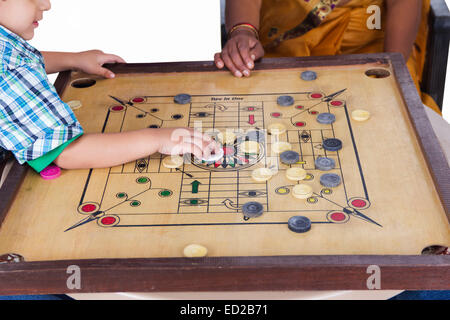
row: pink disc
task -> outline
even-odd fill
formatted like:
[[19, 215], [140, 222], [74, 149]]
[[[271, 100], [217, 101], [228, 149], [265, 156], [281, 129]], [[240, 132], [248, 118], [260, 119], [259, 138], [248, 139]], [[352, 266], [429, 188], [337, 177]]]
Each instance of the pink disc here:
[[319, 93], [315, 93], [311, 94], [311, 97], [315, 99], [318, 99], [323, 97], [323, 95]]
[[319, 113], [316, 111], [312, 111], [311, 113], [312, 115], [316, 115]]
[[61, 169], [58, 167], [54, 165], [51, 165], [49, 166], [40, 172], [41, 177], [45, 180], [50, 180], [57, 179], [61, 174]]
[[281, 113], [274, 112], [276, 113], [272, 113], [271, 116], [277, 118], [281, 116]]
[[295, 109], [302, 109], [305, 107], [301, 105], [299, 105], [295, 107], [297, 108]]
[[307, 124], [304, 122], [298, 122], [294, 124], [296, 125], [294, 126], [299, 127], [303, 127]]

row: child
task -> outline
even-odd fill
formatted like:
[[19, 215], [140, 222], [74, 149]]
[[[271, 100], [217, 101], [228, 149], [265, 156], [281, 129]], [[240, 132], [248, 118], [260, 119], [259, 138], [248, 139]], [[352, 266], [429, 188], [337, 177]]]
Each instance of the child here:
[[117, 63], [124, 62], [122, 58], [95, 50], [78, 53], [39, 52], [25, 41], [33, 38], [34, 32], [43, 16], [43, 12], [50, 10], [50, 0], [0, 0], [0, 147], [10, 150], [21, 164], [26, 162], [39, 173], [53, 162], [60, 167], [66, 169], [99, 168], [110, 167], [136, 160], [157, 152], [164, 154], [175, 154], [192, 153], [198, 158], [207, 158], [214, 152], [219, 152], [217, 144], [209, 137], [191, 129], [174, 128], [160, 129], [145, 129], [131, 132], [104, 134], [83, 134], [83, 130], [70, 108], [59, 97], [45, 74], [71, 69], [114, 79], [114, 74], [101, 66], [106, 63]]

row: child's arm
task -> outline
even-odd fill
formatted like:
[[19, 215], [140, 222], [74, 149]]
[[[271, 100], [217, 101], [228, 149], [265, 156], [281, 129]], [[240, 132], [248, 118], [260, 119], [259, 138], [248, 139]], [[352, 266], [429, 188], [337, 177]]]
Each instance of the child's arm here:
[[387, 12], [387, 17], [385, 37], [385, 52], [401, 52], [406, 60], [408, 60], [412, 50], [414, 42], [416, 38], [421, 19], [422, 0], [386, 0]]
[[192, 129], [180, 128], [165, 128], [163, 129], [144, 129], [135, 131], [120, 133], [98, 134], [85, 134], [70, 144], [59, 156], [54, 162], [61, 168], [70, 169], [97, 168], [107, 168], [130, 162], [150, 155], [157, 152], [175, 155], [187, 153], [192, 153], [198, 158], [209, 157], [213, 151], [215, 153], [219, 152], [219, 145], [214, 142], [210, 137]]
[[109, 70], [102, 67], [105, 63], [126, 63], [121, 57], [110, 54], [106, 54], [98, 50], [92, 50], [78, 53], [54, 52], [42, 52], [44, 59], [47, 73], [49, 74], [67, 70], [73, 70], [82, 71], [89, 74], [98, 75], [107, 78], [114, 78], [115, 75]]

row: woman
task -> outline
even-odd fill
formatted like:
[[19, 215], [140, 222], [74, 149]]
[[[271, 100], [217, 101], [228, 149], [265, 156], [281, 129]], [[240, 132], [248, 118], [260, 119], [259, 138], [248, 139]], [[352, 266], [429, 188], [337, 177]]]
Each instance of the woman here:
[[[249, 76], [254, 66], [254, 61], [262, 57], [314, 56], [382, 52], [400, 52], [404, 56], [413, 79], [419, 92], [425, 57], [428, 32], [428, 17], [430, 0], [228, 0], [226, 10], [226, 28], [228, 32], [228, 40], [221, 53], [214, 55], [217, 68], [227, 67], [236, 77]], [[430, 96], [422, 92], [421, 96], [424, 103], [440, 114], [439, 108]], [[378, 9], [380, 13], [381, 27], [369, 29], [368, 23], [377, 13]]]

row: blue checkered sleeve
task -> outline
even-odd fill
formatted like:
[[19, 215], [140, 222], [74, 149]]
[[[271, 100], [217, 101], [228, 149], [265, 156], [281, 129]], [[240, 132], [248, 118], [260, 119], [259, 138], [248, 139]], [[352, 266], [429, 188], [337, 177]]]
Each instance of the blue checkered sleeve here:
[[13, 152], [18, 161], [22, 163], [36, 159], [40, 157], [82, 133], [82, 129], [69, 106], [62, 101], [47, 78], [43, 64], [33, 63], [28, 63], [13, 67], [3, 64], [0, 73], [0, 146]]

